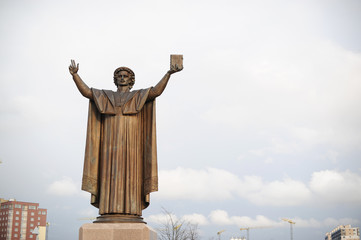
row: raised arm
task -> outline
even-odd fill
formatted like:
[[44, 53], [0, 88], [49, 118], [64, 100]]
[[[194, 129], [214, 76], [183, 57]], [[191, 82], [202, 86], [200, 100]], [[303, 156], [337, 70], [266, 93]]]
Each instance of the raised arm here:
[[166, 87], [171, 75], [174, 73], [181, 71], [184, 68], [179, 68], [177, 64], [176, 67], [169, 70], [159, 82], [156, 86], [151, 89], [148, 96], [148, 101], [154, 100], [154, 99], [162, 94]]
[[71, 60], [71, 64], [69, 67], [69, 71], [72, 76], [75, 83], [78, 89], [83, 96], [89, 99], [93, 99], [92, 92], [90, 88], [85, 84], [77, 73], [79, 69], [79, 64], [76, 64], [74, 60]]

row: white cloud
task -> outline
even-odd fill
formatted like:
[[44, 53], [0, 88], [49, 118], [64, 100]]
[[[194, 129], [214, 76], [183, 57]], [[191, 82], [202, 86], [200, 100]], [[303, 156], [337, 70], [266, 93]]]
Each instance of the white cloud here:
[[[61, 109], [55, 110], [54, 107], [54, 103], [49, 101], [44, 101], [44, 96], [26, 95], [16, 95], [9, 97], [11, 98], [7, 100], [12, 104], [8, 104], [1, 106], [0, 110], [4, 116], [0, 120], [0, 126], [2, 131], [10, 130], [19, 129], [19, 127], [26, 129], [32, 127], [46, 124], [54, 120], [59, 117]], [[43, 114], [45, 108], [47, 113], [48, 114]]]
[[267, 158], [266, 158], [264, 162], [267, 164], [272, 164], [274, 162], [273, 158], [269, 157]]
[[160, 171], [160, 190], [156, 197], [167, 199], [177, 199], [200, 200], [215, 201], [231, 199], [239, 197], [247, 200], [255, 205], [270, 206], [298, 206], [318, 203], [319, 205], [332, 204], [359, 204], [361, 201], [361, 176], [349, 171], [341, 172], [333, 170], [329, 170], [314, 172], [309, 183], [304, 183], [288, 177], [283, 179], [271, 181], [265, 181], [259, 176], [244, 176], [241, 178], [227, 171], [213, 168], [208, 168], [204, 170], [186, 169], [179, 167], [173, 170], [164, 170]]
[[339, 154], [340, 153], [334, 150], [329, 150], [324, 154], [323, 158], [326, 159], [330, 160], [331, 162], [336, 163], [338, 162]]
[[169, 218], [171, 218], [175, 221], [179, 220], [178, 219], [178, 217], [174, 214], [170, 213], [170, 215], [163, 213], [164, 214], [159, 214], [151, 215], [145, 218], [145, 221], [150, 222], [161, 224], [166, 224], [169, 220]]
[[340, 225], [346, 225], [350, 224], [354, 226], [359, 226], [361, 222], [360, 221], [359, 219], [347, 218], [336, 219], [334, 218], [328, 218], [323, 221], [323, 225], [328, 227], [332, 227]]
[[361, 204], [361, 176], [356, 174], [349, 171], [340, 172], [332, 170], [326, 170], [313, 173], [310, 183], [310, 188], [316, 196], [318, 201], [327, 202], [337, 204], [337, 203], [352, 204]]
[[191, 198], [194, 200], [202, 200], [206, 199], [211, 200], [221, 200], [233, 198], [233, 192], [239, 183], [239, 180], [237, 176], [224, 170], [212, 168], [208, 168], [204, 170], [198, 170], [179, 167], [173, 170], [162, 170], [159, 172], [160, 186], [161, 191], [156, 196], [167, 199], [187, 199]]
[[247, 216], [229, 216], [227, 212], [223, 210], [215, 210], [211, 212], [209, 216], [212, 223], [212, 224], [221, 225], [232, 225], [248, 227], [249, 226], [255, 227], [259, 227], [263, 226], [266, 227], [271, 227], [280, 226], [282, 222], [272, 220], [262, 215], [258, 215], [253, 219]]
[[346, 218], [334, 219], [336, 218], [327, 218], [323, 220], [319, 220], [312, 218], [308, 219], [304, 219], [297, 217], [296, 217], [291, 220], [295, 222], [297, 227], [306, 228], [316, 228], [327, 227], [331, 229], [339, 225], [346, 225], [350, 224], [356, 226], [361, 223], [358, 219]]
[[202, 225], [206, 225], [208, 224], [208, 220], [207, 219], [204, 215], [195, 213], [191, 214], [182, 216], [184, 220], [188, 222], [193, 224], [197, 224], [201, 226]]
[[58, 196], [69, 196], [73, 195], [81, 193], [80, 192], [80, 184], [77, 183], [72, 180], [72, 178], [65, 176], [62, 179], [54, 182], [48, 187], [48, 193]]
[[302, 127], [294, 127], [292, 130], [292, 134], [297, 138], [303, 141], [308, 142], [313, 144], [323, 142], [330, 138], [331, 137], [333, 137], [333, 132], [329, 130], [327, 131], [322, 132], [319, 130], [314, 129], [310, 128]]
[[231, 225], [232, 223], [232, 221], [230, 220], [227, 212], [223, 210], [215, 210], [211, 212], [209, 216], [211, 221], [216, 224], [221, 225]]
[[[172, 214], [171, 215], [174, 220], [182, 219], [186, 221], [191, 223], [205, 226], [206, 225], [231, 226], [259, 228], [289, 227], [289, 224], [287, 222], [283, 221], [281, 216], [277, 219], [272, 219], [267, 217], [263, 215], [258, 215], [253, 218], [248, 216], [230, 216], [227, 211], [219, 209], [209, 212], [208, 218], [201, 214], [194, 213], [192, 214], [187, 214], [179, 218], [176, 215]], [[297, 224], [295, 225], [299, 228], [320, 228], [325, 227], [332, 228], [339, 225], [343, 225], [350, 224], [356, 226], [360, 224], [360, 220], [351, 218], [342, 218], [338, 219], [334, 218], [328, 218], [321, 220], [313, 218], [306, 219], [298, 217], [294, 217], [290, 219]], [[151, 215], [146, 218], [146, 222], [161, 223], [166, 223], [168, 217], [164, 214], [159, 214], [155, 215]]]
[[299, 144], [298, 144], [294, 142], [289, 142], [284, 140], [280, 138], [276, 138], [272, 137], [269, 141], [269, 146], [267, 147], [262, 148], [258, 149], [253, 149], [249, 150], [250, 153], [256, 156], [262, 157], [263, 156], [268, 156], [271, 154], [287, 154], [297, 152], [300, 150]]
[[159, 214], [151, 215], [145, 218], [146, 221], [149, 222], [160, 224], [166, 224], [169, 220], [170, 217], [175, 221], [181, 220], [182, 222], [183, 220], [187, 223], [196, 224], [200, 226], [208, 225], [210, 223], [209, 222], [205, 216], [201, 214], [196, 213], [183, 215], [182, 217], [179, 217], [174, 214], [166, 215], [168, 214], [162, 213], [164, 214]]
[[226, 57], [238, 65], [227, 79], [237, 79], [229, 84], [230, 88], [223, 92], [217, 91], [217, 101], [204, 112], [204, 120], [219, 124], [223, 124], [235, 129], [262, 129], [266, 131], [265, 137], [272, 139], [272, 130], [279, 129], [278, 133], [286, 134], [289, 139], [287, 143], [293, 148], [277, 148], [277, 142], [273, 147], [274, 151], [289, 152], [315, 144], [332, 144], [340, 146], [350, 146], [357, 147], [361, 139], [361, 129], [359, 123], [361, 119], [361, 114], [353, 109], [360, 109], [361, 95], [359, 94], [361, 87], [360, 77], [361, 73], [361, 55], [346, 50], [331, 42], [318, 39], [305, 39], [305, 41], [285, 42], [282, 47], [264, 49], [251, 55], [236, 56], [231, 54]]
[[178, 167], [177, 169], [168, 171], [164, 170], [160, 171], [160, 191], [157, 197], [168, 199], [181, 199], [204, 200], [210, 201], [231, 199], [237, 197], [244, 198], [257, 205], [288, 206], [298, 205], [306, 201], [310, 198], [310, 192], [302, 182], [296, 181], [288, 178], [280, 181], [264, 182], [261, 177], [255, 176], [244, 176], [242, 180], [237, 176], [227, 171], [213, 168], [208, 168], [205, 170], [186, 169]]
[[[297, 206], [309, 201], [311, 196], [311, 192], [304, 183], [287, 178], [286, 179], [269, 182], [263, 182], [261, 178], [257, 177], [245, 177], [246, 181], [242, 184], [244, 187], [240, 186], [240, 196], [247, 199], [251, 202], [257, 205], [287, 206]], [[254, 181], [257, 182], [255, 186]], [[245, 186], [250, 186], [248, 188]]]
[[[268, 218], [262, 215], [258, 215], [254, 218], [246, 216], [230, 216], [226, 211], [222, 210], [214, 210], [209, 214], [210, 224], [221, 225], [225, 226], [227, 225], [231, 225], [249, 227], [284, 227], [289, 226], [287, 222], [281, 220], [280, 216], [278, 220]], [[295, 217], [290, 220], [296, 223], [296, 226], [302, 228], [318, 228], [325, 227], [332, 228], [339, 225], [343, 225], [350, 224], [356, 226], [360, 224], [360, 222], [358, 219], [348, 218], [342, 218], [338, 219], [332, 218], [327, 218], [322, 220], [318, 220], [314, 218], [304, 219], [299, 217]]]

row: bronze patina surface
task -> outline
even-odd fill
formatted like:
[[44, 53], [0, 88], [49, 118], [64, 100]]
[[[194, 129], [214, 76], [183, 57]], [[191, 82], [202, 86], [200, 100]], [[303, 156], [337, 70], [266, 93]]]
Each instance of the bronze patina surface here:
[[149, 206], [149, 194], [158, 190], [156, 140], [155, 99], [163, 93], [172, 74], [181, 71], [183, 67], [183, 55], [171, 55], [171, 68], [159, 82], [156, 86], [145, 89], [131, 91], [135, 81], [135, 75], [133, 71], [126, 67], [117, 68], [114, 73], [114, 82], [117, 87], [116, 91], [89, 88], [78, 75], [79, 66], [73, 59], [68, 69], [78, 89], [83, 96], [89, 99], [89, 106], [86, 145], [82, 184], [82, 189], [91, 193], [91, 204], [99, 209], [100, 216], [95, 222], [142, 222], [142, 210]]

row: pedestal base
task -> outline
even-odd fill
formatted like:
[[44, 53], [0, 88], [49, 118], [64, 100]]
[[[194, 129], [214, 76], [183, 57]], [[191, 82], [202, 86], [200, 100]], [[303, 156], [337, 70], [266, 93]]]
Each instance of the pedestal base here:
[[105, 214], [98, 217], [97, 218], [94, 222], [95, 223], [145, 223], [142, 217], [135, 215], [117, 214]]
[[82, 225], [79, 230], [79, 240], [157, 240], [157, 235], [154, 230], [144, 223], [88, 223]]

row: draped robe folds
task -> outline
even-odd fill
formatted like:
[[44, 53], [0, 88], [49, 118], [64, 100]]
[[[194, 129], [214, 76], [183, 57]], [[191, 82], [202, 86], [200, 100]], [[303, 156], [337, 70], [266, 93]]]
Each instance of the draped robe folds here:
[[146, 101], [151, 88], [128, 92], [115, 92], [108, 90], [104, 90], [92, 89], [93, 97], [94, 101], [90, 100], [89, 107], [86, 148], [82, 184], [82, 189], [91, 193], [91, 203], [98, 208], [101, 215], [108, 214], [128, 214], [141, 216], [143, 211], [149, 204], [149, 193], [158, 190], [155, 120], [155, 101]]

